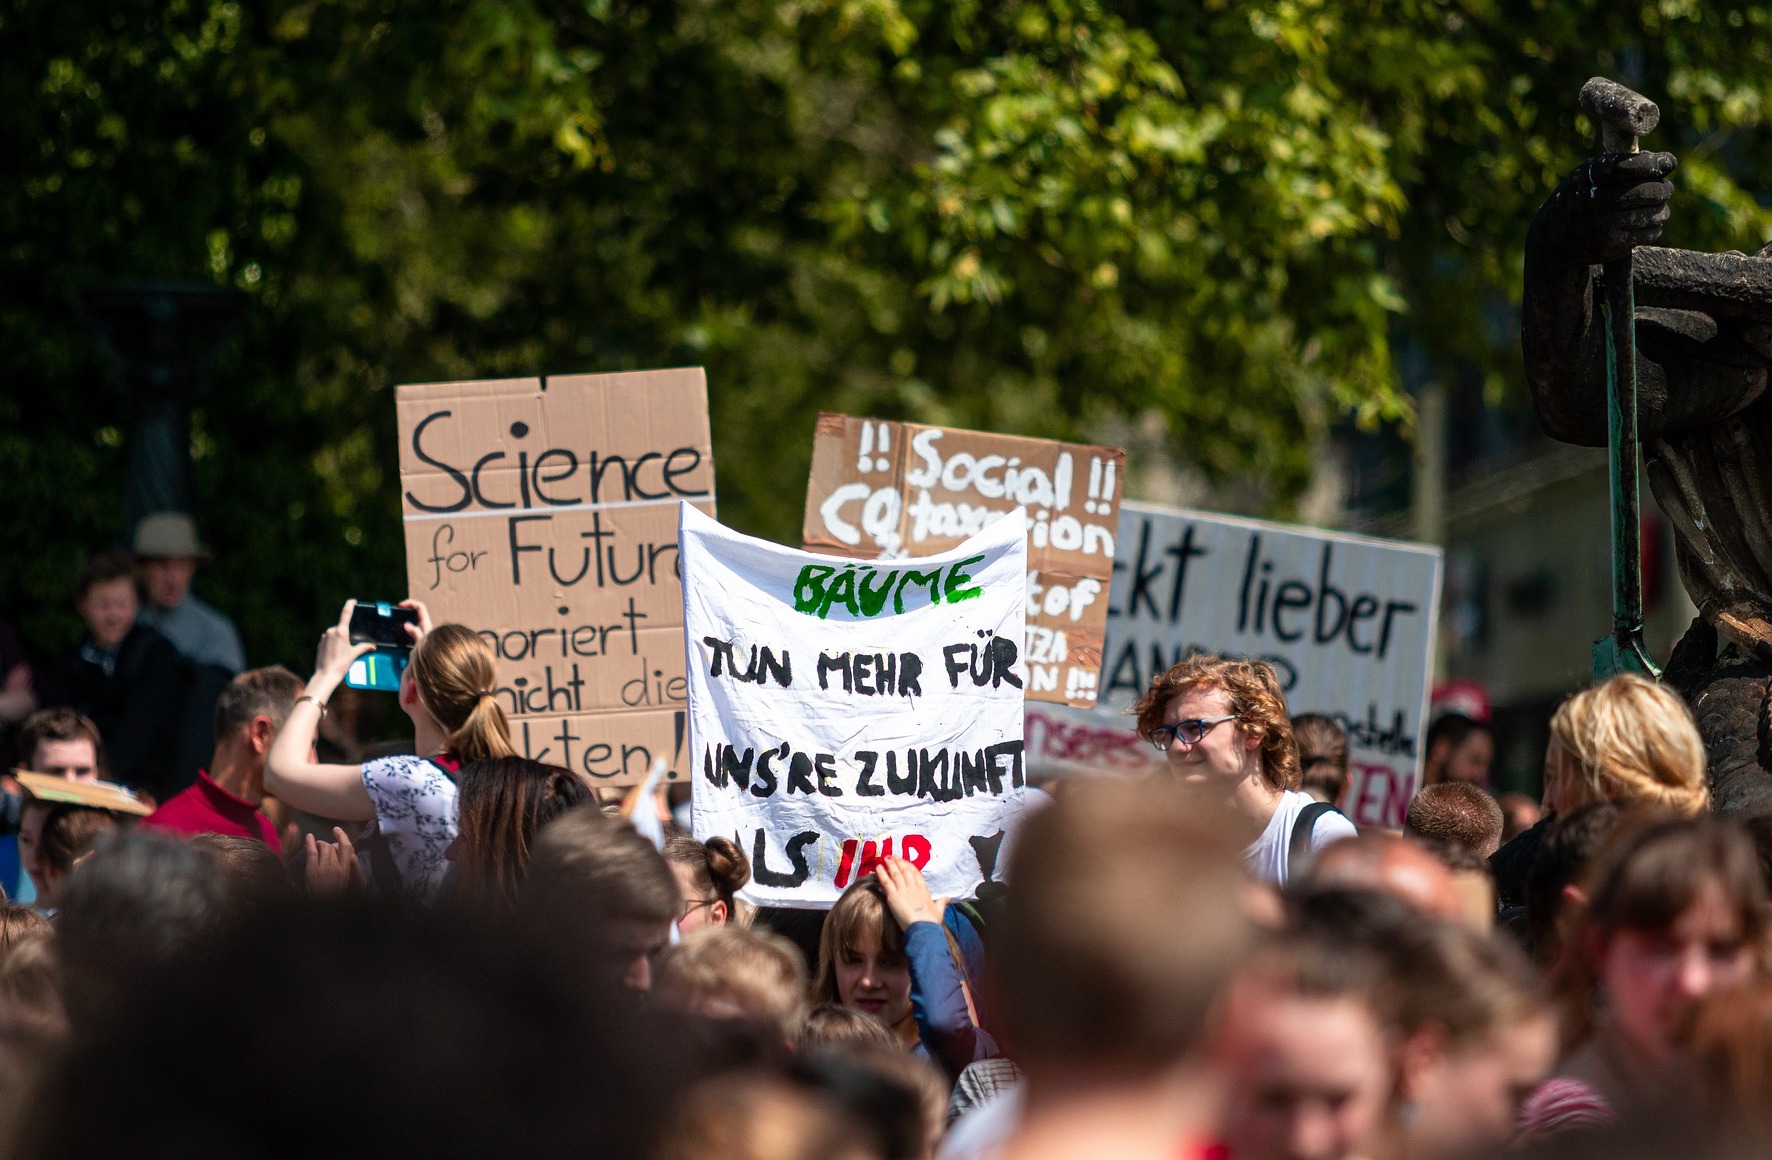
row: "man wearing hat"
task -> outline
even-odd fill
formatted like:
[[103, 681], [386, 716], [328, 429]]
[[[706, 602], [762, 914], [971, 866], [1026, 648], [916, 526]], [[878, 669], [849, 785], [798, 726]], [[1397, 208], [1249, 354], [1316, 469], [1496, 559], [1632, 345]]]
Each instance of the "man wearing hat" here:
[[191, 593], [191, 585], [200, 561], [209, 559], [209, 548], [200, 543], [193, 517], [181, 512], [161, 512], [145, 516], [137, 527], [133, 545], [146, 597], [138, 619], [167, 637], [187, 662], [189, 686], [176, 727], [172, 767], [174, 774], [172, 789], [188, 785], [208, 759], [216, 742], [210, 719], [222, 688], [247, 665], [237, 628], [229, 618]]
[[199, 542], [193, 518], [181, 512], [163, 512], [145, 516], [137, 527], [133, 547], [142, 571], [147, 600], [139, 615], [141, 620], [170, 639], [179, 652], [195, 665], [219, 667], [230, 678], [246, 668], [244, 652], [237, 629], [229, 618], [190, 593], [199, 561], [208, 559], [210, 552]]

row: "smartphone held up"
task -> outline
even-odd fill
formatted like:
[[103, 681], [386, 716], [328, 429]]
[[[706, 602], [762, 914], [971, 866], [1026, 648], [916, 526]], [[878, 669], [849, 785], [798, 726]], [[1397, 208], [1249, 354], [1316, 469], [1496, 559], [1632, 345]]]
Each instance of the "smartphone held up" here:
[[412, 638], [406, 626], [418, 626], [418, 612], [393, 603], [358, 600], [354, 606], [349, 625], [349, 638], [352, 644], [371, 643], [377, 647], [354, 660], [346, 675], [345, 684], [349, 688], [397, 692], [400, 686], [400, 678], [410, 658]]

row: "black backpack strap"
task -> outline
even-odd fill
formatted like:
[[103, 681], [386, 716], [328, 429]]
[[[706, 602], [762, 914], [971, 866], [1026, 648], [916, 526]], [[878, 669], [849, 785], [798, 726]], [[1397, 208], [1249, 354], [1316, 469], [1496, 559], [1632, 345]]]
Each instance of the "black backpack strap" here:
[[1309, 854], [1312, 833], [1316, 822], [1324, 815], [1342, 813], [1333, 804], [1322, 802], [1313, 802], [1301, 810], [1295, 819], [1288, 843], [1289, 865], [1296, 865]]

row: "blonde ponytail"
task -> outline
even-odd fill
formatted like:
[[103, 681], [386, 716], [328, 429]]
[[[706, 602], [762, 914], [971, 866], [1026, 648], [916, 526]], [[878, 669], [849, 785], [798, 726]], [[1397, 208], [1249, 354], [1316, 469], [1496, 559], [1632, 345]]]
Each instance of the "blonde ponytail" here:
[[411, 666], [420, 699], [447, 732], [446, 751], [461, 763], [515, 756], [505, 715], [496, 698], [497, 670], [494, 651], [479, 634], [459, 624], [439, 625], [412, 649]]

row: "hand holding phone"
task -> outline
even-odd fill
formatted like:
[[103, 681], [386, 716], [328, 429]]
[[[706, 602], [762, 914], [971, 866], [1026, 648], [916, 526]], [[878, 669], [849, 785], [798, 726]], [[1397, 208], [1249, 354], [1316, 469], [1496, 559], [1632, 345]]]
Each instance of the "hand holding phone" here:
[[354, 644], [370, 644], [375, 647], [355, 659], [347, 672], [344, 683], [347, 687], [383, 691], [399, 691], [401, 675], [410, 660], [413, 636], [407, 629], [420, 627], [420, 612], [392, 603], [359, 600], [355, 604], [349, 620], [349, 639]]
[[410, 651], [412, 639], [405, 626], [410, 625], [416, 628], [419, 624], [418, 611], [392, 603], [358, 600], [350, 618], [349, 638], [352, 643], [373, 643], [379, 648], [396, 648]]

